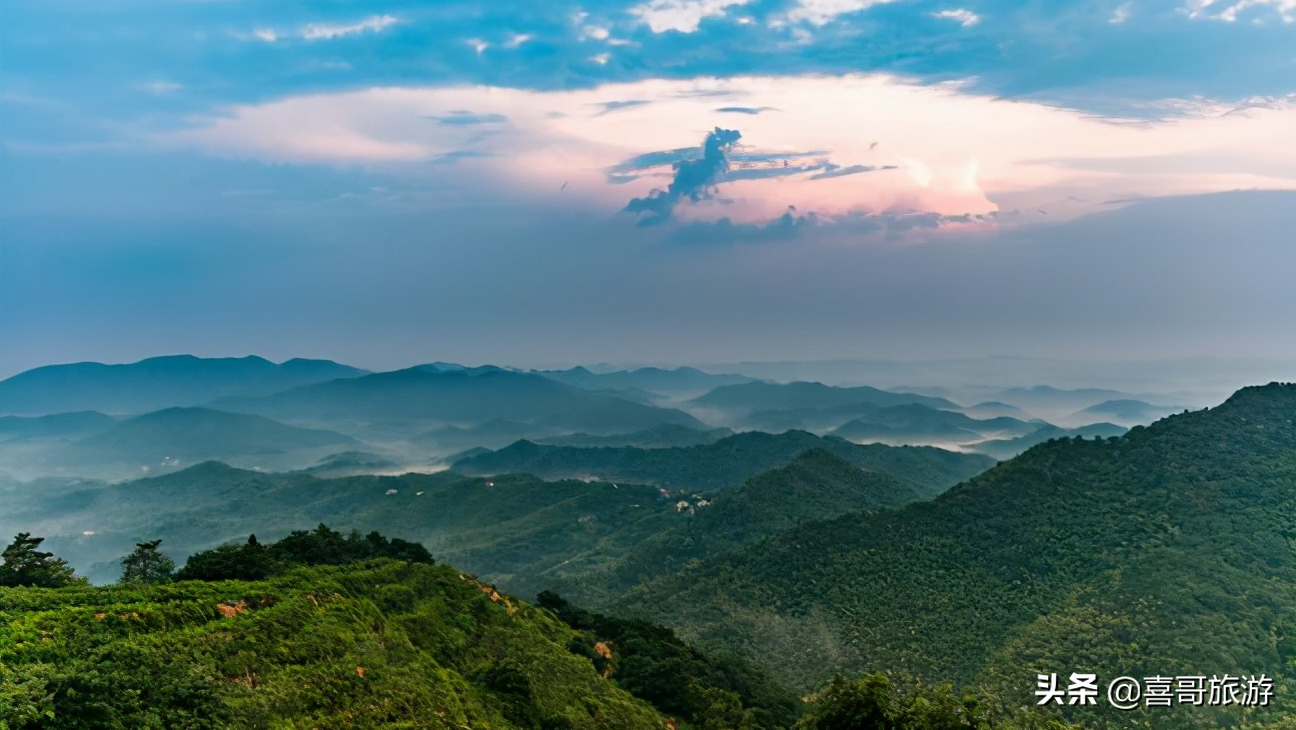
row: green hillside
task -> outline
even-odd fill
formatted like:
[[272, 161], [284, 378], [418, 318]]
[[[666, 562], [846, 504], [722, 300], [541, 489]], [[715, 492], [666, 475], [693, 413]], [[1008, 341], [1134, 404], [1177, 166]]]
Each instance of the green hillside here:
[[760, 472], [783, 466], [808, 449], [821, 448], [859, 468], [884, 473], [909, 483], [920, 496], [930, 497], [988, 467], [994, 462], [983, 455], [961, 454], [928, 447], [859, 446], [841, 439], [819, 437], [806, 432], [792, 431], [777, 435], [755, 432], [737, 434], [709, 444], [687, 447], [648, 449], [629, 447], [583, 448], [539, 445], [524, 440], [493, 453], [476, 455], [454, 462], [453, 469], [469, 474], [529, 473], [549, 479], [593, 477], [652, 484], [673, 490], [703, 491], [733, 487]]
[[375, 561], [352, 566], [304, 568], [260, 582], [187, 582], [147, 587], [32, 589], [0, 588], [0, 726], [15, 730], [104, 730], [119, 728], [330, 728], [363, 730], [395, 728], [665, 728], [663, 716], [598, 673], [590, 661], [567, 648], [579, 635], [555, 618], [447, 566]]
[[696, 495], [679, 495], [675, 502], [676, 512], [687, 512], [690, 519], [670, 521], [627, 548], [618, 560], [608, 561], [606, 570], [569, 570], [562, 574], [544, 573], [537, 587], [552, 587], [584, 604], [596, 605], [606, 603], [640, 582], [683, 569], [690, 562], [760, 542], [802, 524], [849, 514], [899, 507], [920, 498], [907, 483], [886, 475], [858, 469], [823, 449], [811, 449], [784, 466], [751, 477], [741, 485], [718, 493], [709, 500]]
[[[853, 515], [800, 527], [758, 546], [708, 559], [638, 588], [618, 603], [619, 610], [668, 623], [705, 647], [739, 651], [797, 686], [809, 687], [840, 667], [858, 671], [891, 670], [986, 687], [1001, 696], [1031, 701], [1036, 673], [1090, 671], [1105, 677], [1227, 673], [1278, 677], [1276, 713], [1296, 709], [1289, 678], [1296, 674], [1296, 530], [1296, 384], [1244, 389], [1215, 409], [1174, 416], [1114, 439], [1052, 440], [929, 501], [892, 512]], [[1092, 727], [1234, 727], [1244, 714], [1237, 708], [1184, 708], [1077, 714]]]

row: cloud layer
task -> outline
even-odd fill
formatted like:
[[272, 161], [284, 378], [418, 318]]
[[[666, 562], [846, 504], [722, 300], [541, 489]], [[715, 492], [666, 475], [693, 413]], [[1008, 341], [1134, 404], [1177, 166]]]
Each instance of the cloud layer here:
[[[1296, 125], [1296, 99], [1253, 100], [1241, 106], [1207, 104], [1203, 99], [1175, 110], [1176, 118], [1159, 122], [1100, 117], [1058, 107], [973, 94], [956, 85], [923, 86], [887, 76], [744, 77], [687, 81], [656, 81], [554, 92], [489, 87], [389, 88], [296, 97], [224, 110], [221, 116], [195, 120], [191, 129], [159, 136], [158, 143], [216, 154], [278, 162], [384, 165], [418, 175], [428, 161], [455, 161], [457, 187], [474, 179], [492, 194], [528, 199], [564, 188], [566, 199], [609, 214], [627, 205], [647, 218], [762, 223], [779, 218], [789, 207], [828, 218], [864, 212], [919, 211], [948, 216], [1014, 213], [1018, 221], [1041, 215], [1066, 216], [1104, 209], [1115, 201], [1239, 189], [1296, 189], [1296, 144], [1286, 143]], [[715, 137], [734, 120], [734, 107], [780, 111], [741, 116], [740, 137]]]

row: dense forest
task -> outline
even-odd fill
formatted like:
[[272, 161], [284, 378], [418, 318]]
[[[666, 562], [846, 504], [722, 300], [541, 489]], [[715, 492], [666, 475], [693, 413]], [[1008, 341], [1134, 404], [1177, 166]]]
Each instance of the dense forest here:
[[1131, 712], [1066, 710], [1093, 727], [1222, 727], [1254, 716], [1275, 718], [1296, 708], [1287, 688], [1296, 672], [1296, 560], [1291, 541], [1296, 535], [1296, 385], [1275, 385], [1243, 389], [1218, 408], [1175, 416], [1115, 439], [1064, 439], [1043, 444], [935, 498], [891, 512], [861, 513], [801, 526], [755, 547], [714, 555], [638, 587], [614, 603], [611, 610], [667, 623], [704, 647], [722, 647], [761, 663], [792, 687], [811, 688], [841, 668], [859, 671], [888, 670], [1022, 697], [1038, 673], [1096, 672], [1105, 677], [1225, 673], [1277, 677], [1276, 705], [1265, 712], [1242, 708], [1142, 708]]

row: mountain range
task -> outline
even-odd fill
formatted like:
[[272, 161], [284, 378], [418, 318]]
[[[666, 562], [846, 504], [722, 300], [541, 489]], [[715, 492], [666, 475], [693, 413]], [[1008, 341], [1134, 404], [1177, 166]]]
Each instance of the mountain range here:
[[36, 416], [90, 410], [113, 414], [138, 414], [170, 407], [203, 405], [222, 397], [249, 397], [267, 395], [289, 388], [341, 378], [363, 376], [367, 371], [325, 360], [294, 359], [278, 364], [256, 356], [237, 358], [198, 358], [188, 354], [147, 359], [131, 364], [108, 365], [90, 362], [39, 367], [0, 381], [0, 414]]

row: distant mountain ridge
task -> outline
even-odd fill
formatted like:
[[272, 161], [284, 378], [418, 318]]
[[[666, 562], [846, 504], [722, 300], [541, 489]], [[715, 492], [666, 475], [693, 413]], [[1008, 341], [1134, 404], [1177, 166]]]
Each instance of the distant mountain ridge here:
[[174, 407], [124, 420], [100, 432], [74, 442], [75, 449], [80, 453], [99, 452], [106, 459], [154, 463], [168, 457], [189, 462], [261, 455], [270, 456], [296, 450], [351, 446], [357, 443], [349, 437], [328, 431], [295, 427], [254, 415], [230, 413], [204, 408], [186, 408]]
[[35, 416], [89, 410], [112, 414], [137, 414], [169, 407], [202, 405], [221, 397], [266, 395], [289, 388], [336, 379], [363, 376], [367, 371], [326, 360], [293, 359], [277, 364], [257, 356], [237, 358], [200, 358], [189, 354], [145, 359], [135, 363], [110, 365], [90, 362], [39, 367], [0, 381], [0, 414]]
[[962, 454], [929, 447], [894, 447], [879, 445], [859, 445], [837, 438], [824, 438], [799, 430], [776, 435], [757, 432], [741, 433], [699, 446], [658, 448], [544, 446], [523, 440], [498, 451], [474, 455], [452, 463], [453, 470], [476, 475], [527, 473], [550, 479], [571, 478], [594, 478], [647, 483], [670, 489], [700, 490], [733, 487], [762, 471], [786, 465], [807, 450], [821, 448], [857, 468], [888, 474], [909, 483], [920, 496], [929, 497], [990, 466], [994, 461], [980, 454]]
[[741, 375], [708, 373], [692, 367], [681, 367], [670, 369], [651, 367], [605, 372], [594, 372], [584, 367], [579, 366], [565, 370], [534, 371], [541, 375], [571, 385], [587, 389], [630, 390], [648, 391], [671, 397], [693, 395], [706, 392], [721, 386], [756, 382], [753, 378]]
[[701, 429], [707, 426], [682, 411], [646, 405], [560, 383], [540, 375], [490, 367], [455, 369], [420, 366], [412, 368], [302, 386], [260, 398], [224, 398], [213, 402], [213, 407], [255, 413], [282, 420], [328, 421], [404, 421], [467, 425], [482, 424], [496, 419], [544, 428], [560, 428], [598, 433], [626, 432], [664, 425], [682, 425]]

